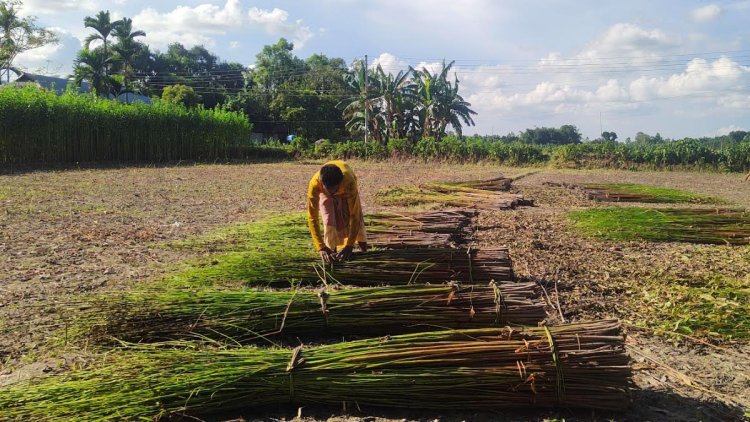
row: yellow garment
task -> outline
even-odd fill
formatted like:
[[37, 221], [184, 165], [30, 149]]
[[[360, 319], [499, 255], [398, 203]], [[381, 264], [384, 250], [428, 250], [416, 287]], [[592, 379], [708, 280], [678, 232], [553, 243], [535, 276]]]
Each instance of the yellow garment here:
[[[326, 163], [336, 165], [343, 172], [343, 179], [336, 192], [332, 194], [327, 192], [320, 178], [319, 172], [315, 173], [309, 182], [307, 200], [307, 217], [308, 225], [316, 250], [320, 250], [325, 246], [334, 250], [348, 246], [353, 246], [355, 242], [366, 242], [366, 236], [356, 176], [350, 167], [344, 161], [337, 160]], [[343, 206], [347, 209], [337, 209], [336, 215], [347, 219], [346, 223], [341, 227], [324, 223], [324, 232], [321, 237], [319, 224], [321, 203], [328, 204], [333, 212], [333, 208]]]

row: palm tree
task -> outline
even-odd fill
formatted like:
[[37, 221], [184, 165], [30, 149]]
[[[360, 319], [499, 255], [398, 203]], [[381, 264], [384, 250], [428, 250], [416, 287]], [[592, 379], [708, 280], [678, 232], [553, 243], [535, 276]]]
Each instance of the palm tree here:
[[[95, 41], [101, 41], [103, 45], [103, 55], [106, 59], [109, 57], [108, 46], [108, 38], [119, 22], [111, 22], [109, 11], [100, 11], [95, 17], [85, 16], [84, 23], [85, 27], [94, 29], [96, 32], [86, 37], [84, 41], [85, 50], [90, 50], [90, 44]], [[104, 71], [105, 75], [108, 75], [108, 69], [105, 67]]]
[[74, 81], [79, 87], [84, 80], [89, 82], [93, 91], [98, 95], [108, 97], [116, 83], [106, 73], [106, 69], [117, 60], [113, 57], [105, 57], [102, 53], [95, 50], [84, 49], [79, 52], [75, 61], [74, 74]]
[[113, 47], [118, 57], [121, 67], [121, 73], [126, 94], [126, 102], [130, 102], [127, 96], [129, 92], [132, 92], [132, 87], [129, 82], [133, 74], [134, 60], [138, 53], [142, 51], [143, 45], [134, 39], [140, 37], [146, 36], [146, 32], [139, 30], [133, 32], [132, 19], [128, 18], [124, 18], [113, 23], [112, 35], [117, 39], [117, 43]]
[[113, 22], [113, 26], [112, 35], [117, 38], [120, 43], [127, 40], [132, 41], [137, 37], [142, 37], [147, 35], [144, 31], [140, 30], [133, 31], [132, 19], [128, 18], [123, 18], [123, 19]]

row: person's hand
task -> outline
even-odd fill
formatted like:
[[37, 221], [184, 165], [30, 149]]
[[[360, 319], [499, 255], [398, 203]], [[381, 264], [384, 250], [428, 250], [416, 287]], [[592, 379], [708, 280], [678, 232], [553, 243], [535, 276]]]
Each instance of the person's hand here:
[[324, 247], [319, 250], [319, 254], [324, 263], [329, 264], [335, 261], [336, 259], [336, 255], [331, 249], [327, 247]]
[[367, 252], [369, 248], [369, 246], [367, 242], [358, 242], [358, 245], [362, 252]]
[[338, 261], [345, 261], [351, 258], [353, 250], [353, 246], [345, 246], [341, 251], [336, 254], [335, 259]]

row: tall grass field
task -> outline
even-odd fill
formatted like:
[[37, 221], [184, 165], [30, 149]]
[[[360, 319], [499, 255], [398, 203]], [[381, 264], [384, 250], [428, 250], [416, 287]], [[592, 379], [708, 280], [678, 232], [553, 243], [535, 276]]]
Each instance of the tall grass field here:
[[243, 114], [216, 109], [189, 108], [158, 102], [151, 104], [125, 104], [93, 96], [68, 93], [59, 96], [52, 92], [33, 87], [0, 89], [0, 164], [49, 162], [134, 161], [208, 160], [224, 158], [232, 151], [249, 140], [252, 126]]

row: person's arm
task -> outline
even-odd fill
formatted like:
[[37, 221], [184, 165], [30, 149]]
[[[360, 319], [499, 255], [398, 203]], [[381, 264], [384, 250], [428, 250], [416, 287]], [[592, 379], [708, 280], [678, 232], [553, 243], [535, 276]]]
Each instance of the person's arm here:
[[325, 248], [319, 226], [319, 199], [320, 191], [318, 186], [317, 175], [312, 178], [308, 186], [307, 203], [307, 223], [316, 251], [320, 251]]

